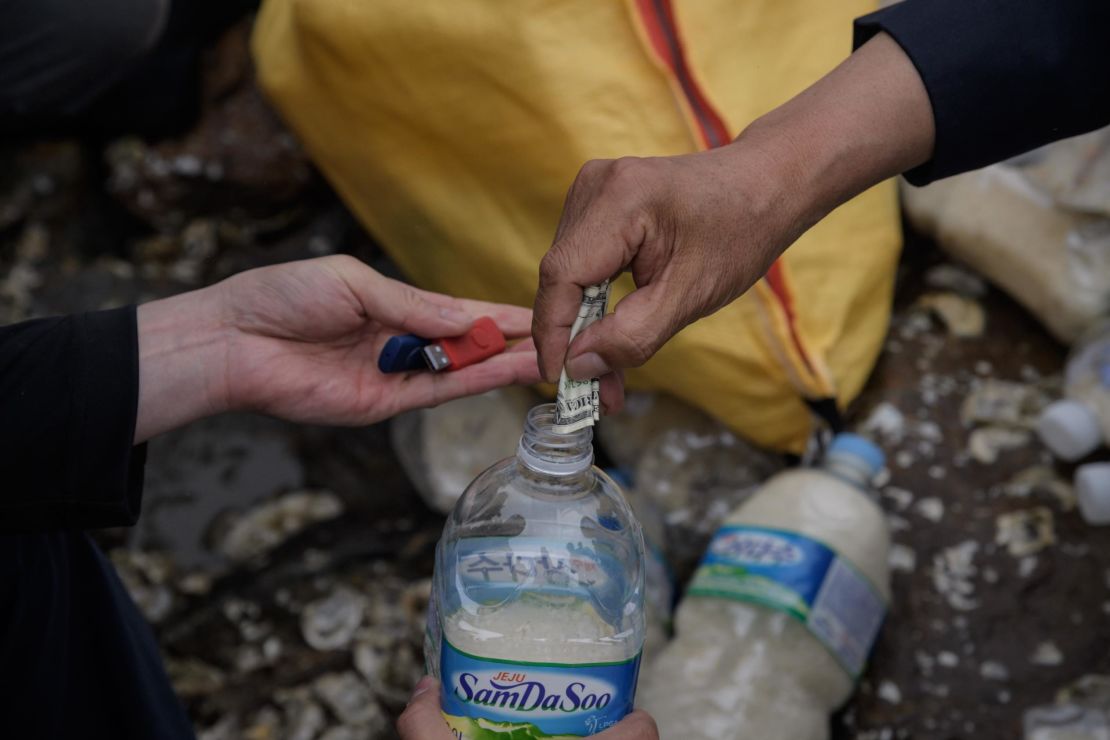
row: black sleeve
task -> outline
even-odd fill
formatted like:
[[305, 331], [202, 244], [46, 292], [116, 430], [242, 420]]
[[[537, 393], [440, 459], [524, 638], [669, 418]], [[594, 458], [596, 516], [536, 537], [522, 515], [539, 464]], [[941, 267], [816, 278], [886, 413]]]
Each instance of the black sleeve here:
[[145, 448], [133, 446], [138, 397], [138, 347], [135, 308], [129, 308], [36, 320], [0, 328], [0, 531], [11, 532], [56, 529], [80, 529], [133, 524], [139, 515]]
[[880, 31], [885, 31], [904, 49], [924, 81], [935, 114], [936, 138], [933, 159], [905, 175], [916, 185], [994, 163], [1050, 142], [1096, 129], [1110, 122], [1110, 0], [907, 0], [856, 20], [854, 42], [856, 48]]

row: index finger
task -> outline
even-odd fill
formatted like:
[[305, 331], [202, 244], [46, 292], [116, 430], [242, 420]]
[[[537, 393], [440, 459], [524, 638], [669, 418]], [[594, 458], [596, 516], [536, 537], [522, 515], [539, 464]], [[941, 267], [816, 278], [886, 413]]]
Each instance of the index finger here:
[[476, 317], [490, 316], [508, 339], [517, 339], [530, 336], [533, 311], [529, 308], [509, 304], [497, 303], [466, 299], [460, 299], [460, 303], [467, 312]]
[[532, 310], [525, 307], [510, 304], [459, 298], [421, 289], [415, 289], [423, 298], [436, 305], [461, 310], [475, 318], [488, 316], [492, 318], [508, 339], [516, 339], [528, 336], [531, 330]]

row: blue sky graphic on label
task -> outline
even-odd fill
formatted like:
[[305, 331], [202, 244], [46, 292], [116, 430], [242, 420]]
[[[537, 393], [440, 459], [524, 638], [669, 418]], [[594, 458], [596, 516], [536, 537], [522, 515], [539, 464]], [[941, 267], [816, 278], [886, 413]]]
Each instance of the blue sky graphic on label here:
[[715, 534], [701, 565], [718, 565], [739, 566], [752, 575], [764, 576], [793, 591], [807, 603], [812, 604], [820, 588], [826, 572], [835, 556], [833, 551], [821, 543], [793, 533], [775, 530], [742, 526], [724, 526]]

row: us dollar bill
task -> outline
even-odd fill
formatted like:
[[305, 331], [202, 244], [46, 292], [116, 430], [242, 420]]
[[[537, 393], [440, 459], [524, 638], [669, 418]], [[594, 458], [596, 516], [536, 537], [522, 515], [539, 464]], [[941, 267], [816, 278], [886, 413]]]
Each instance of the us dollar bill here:
[[[569, 378], [564, 367], [559, 380], [555, 410], [554, 431], [563, 434], [573, 432], [593, 424], [600, 419], [600, 386], [599, 379], [583, 380], [573, 380]], [[611, 283], [607, 280], [598, 285], [585, 288], [577, 317], [571, 329], [570, 338], [571, 342], [586, 327], [599, 320], [607, 311]]]

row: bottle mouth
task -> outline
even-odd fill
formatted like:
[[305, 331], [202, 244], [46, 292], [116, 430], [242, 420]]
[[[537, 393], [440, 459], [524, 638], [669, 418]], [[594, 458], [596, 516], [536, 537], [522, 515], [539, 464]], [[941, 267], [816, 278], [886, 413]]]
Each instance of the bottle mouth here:
[[555, 431], [555, 404], [549, 403], [534, 407], [528, 413], [518, 447], [518, 459], [528, 468], [538, 473], [554, 476], [568, 476], [588, 470], [593, 463], [592, 428], [588, 427], [569, 433], [559, 433]]

